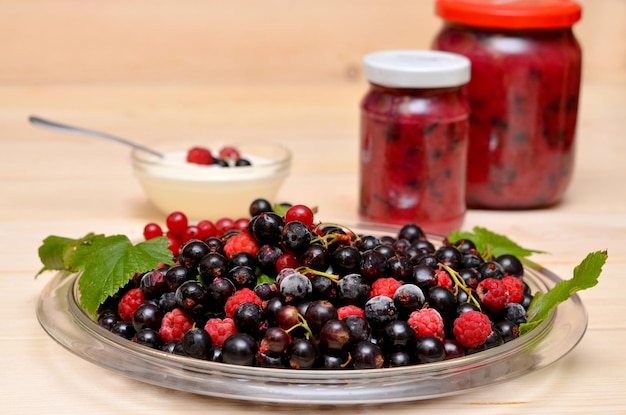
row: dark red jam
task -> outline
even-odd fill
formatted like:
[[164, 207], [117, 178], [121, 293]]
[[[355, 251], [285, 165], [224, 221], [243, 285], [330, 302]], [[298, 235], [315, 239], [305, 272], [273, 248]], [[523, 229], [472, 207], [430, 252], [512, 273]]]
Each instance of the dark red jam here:
[[423, 88], [400, 88], [383, 86], [371, 83], [369, 91], [361, 103], [360, 200], [360, 216], [364, 221], [395, 224], [414, 222], [421, 226], [425, 231], [438, 234], [446, 234], [461, 227], [466, 209], [465, 198], [465, 183], [468, 134], [468, 106], [463, 86]]
[[[434, 49], [462, 54], [472, 61], [472, 78], [467, 87], [471, 115], [467, 178], [467, 203], [470, 208], [516, 209], [546, 207], [555, 204], [561, 200], [571, 180], [574, 167], [575, 139], [581, 76], [581, 49], [573, 34], [570, 26], [551, 28], [522, 28], [483, 27], [447, 21], [433, 43]], [[460, 21], [473, 14], [461, 15]]]

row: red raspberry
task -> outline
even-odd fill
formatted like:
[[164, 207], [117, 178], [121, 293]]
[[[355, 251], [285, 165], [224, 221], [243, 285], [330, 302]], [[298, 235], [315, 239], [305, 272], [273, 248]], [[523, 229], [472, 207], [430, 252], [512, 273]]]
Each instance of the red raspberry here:
[[227, 258], [229, 259], [235, 254], [241, 252], [246, 252], [250, 254], [256, 258], [259, 251], [259, 247], [253, 238], [249, 234], [245, 233], [242, 233], [231, 236], [224, 245], [223, 250]]
[[363, 309], [357, 306], [353, 305], [346, 305], [348, 306], [343, 306], [338, 308], [337, 311], [338, 315], [338, 319], [341, 320], [349, 316], [352, 316], [365, 317], [365, 313]]
[[453, 333], [457, 341], [463, 346], [467, 348], [474, 348], [480, 346], [485, 342], [492, 331], [491, 321], [487, 315], [481, 312], [472, 310], [463, 313], [453, 322]]
[[178, 308], [176, 308], [171, 311], [166, 313], [163, 318], [159, 331], [159, 335], [164, 342], [177, 342], [181, 340], [186, 332], [192, 328], [194, 324], [194, 320], [182, 310]]
[[241, 156], [239, 152], [235, 147], [231, 146], [225, 146], [220, 149], [220, 150], [218, 154], [218, 158], [224, 160], [228, 162], [233, 162], [233, 163], [241, 159]]
[[447, 271], [443, 270], [437, 270], [435, 273], [437, 277], [438, 282], [437, 285], [445, 287], [452, 291], [453, 288], [453, 282], [451, 277]]
[[441, 314], [436, 309], [430, 308], [425, 308], [419, 310], [413, 311], [410, 315], [407, 321], [413, 330], [416, 337], [418, 338], [428, 336], [436, 337], [443, 341], [444, 335], [444, 323]]
[[226, 317], [232, 319], [237, 309], [241, 304], [249, 302], [255, 303], [262, 307], [262, 301], [254, 291], [248, 288], [242, 288], [236, 291], [233, 295], [228, 298], [224, 307]]
[[524, 287], [522, 282], [519, 278], [512, 276], [506, 276], [502, 279], [503, 282], [506, 287], [508, 295], [508, 303], [521, 303], [524, 298]]
[[492, 312], [497, 312], [503, 310], [508, 302], [508, 297], [506, 285], [503, 281], [495, 278], [486, 278], [478, 284], [476, 291], [483, 306], [488, 310]]
[[233, 319], [231, 318], [226, 318], [222, 319], [218, 318], [211, 318], [205, 323], [204, 329], [211, 337], [213, 346], [221, 347], [228, 337], [238, 332]]
[[371, 288], [370, 294], [370, 298], [381, 295], [388, 297], [393, 299], [396, 291], [403, 283], [393, 278], [379, 278], [372, 283]]
[[118, 306], [118, 313], [120, 317], [123, 321], [131, 321], [133, 315], [135, 311], [139, 306], [145, 302], [145, 296], [143, 292], [140, 288], [133, 288], [124, 294], [120, 300]]
[[211, 165], [214, 163], [214, 159], [209, 149], [202, 147], [193, 147], [188, 150], [187, 157], [187, 162], [192, 163], [203, 165]]

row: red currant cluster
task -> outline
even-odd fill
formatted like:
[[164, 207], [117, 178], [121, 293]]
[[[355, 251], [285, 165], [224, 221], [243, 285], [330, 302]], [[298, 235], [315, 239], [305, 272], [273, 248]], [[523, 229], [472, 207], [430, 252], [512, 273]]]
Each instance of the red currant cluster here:
[[[211, 237], [220, 237], [230, 231], [236, 230], [244, 232], [248, 232], [249, 218], [242, 218], [234, 219], [226, 217], [220, 219], [214, 222], [209, 220], [201, 220], [194, 224], [190, 223], [187, 216], [182, 212], [176, 211], [169, 214], [166, 219], [166, 227], [165, 231], [159, 224], [153, 222], [146, 224], [143, 231], [143, 235], [146, 240], [161, 236], [166, 236], [170, 243], [170, 249], [174, 256], [178, 256], [183, 245], [193, 239], [205, 240]], [[298, 204], [289, 207], [285, 214], [285, 222], [298, 221], [305, 224], [312, 230], [314, 230], [314, 211], [306, 205]], [[283, 267], [297, 267], [297, 259], [292, 255], [287, 255], [279, 261]], [[251, 214], [253, 217], [256, 212], [251, 210]], [[256, 209], [256, 205], [252, 205], [251, 209]]]
[[181, 247], [189, 241], [194, 239], [205, 240], [211, 237], [218, 237], [223, 235], [229, 231], [236, 230], [247, 231], [249, 220], [248, 218], [240, 218], [235, 220], [230, 218], [222, 218], [214, 222], [209, 220], [201, 220], [194, 224], [190, 223], [187, 216], [183, 212], [177, 211], [169, 214], [166, 219], [166, 224], [167, 228], [165, 232], [159, 224], [152, 222], [144, 226], [143, 235], [146, 240], [161, 236], [166, 236], [170, 243], [170, 249], [175, 257], [179, 255]]

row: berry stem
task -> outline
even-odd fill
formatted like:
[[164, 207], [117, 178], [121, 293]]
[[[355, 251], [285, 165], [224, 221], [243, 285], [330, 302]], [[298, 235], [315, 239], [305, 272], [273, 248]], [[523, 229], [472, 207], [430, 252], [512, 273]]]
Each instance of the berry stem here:
[[299, 323], [298, 323], [286, 330], [287, 333], [291, 333], [294, 330], [300, 327], [304, 329], [306, 333], [305, 332], [305, 337], [307, 340], [311, 340], [316, 346], [318, 342], [315, 338], [312, 331], [309, 326], [305, 318], [299, 313], [298, 312], [298, 317]]
[[468, 301], [476, 306], [481, 309], [480, 303], [478, 301], [473, 295], [471, 289], [468, 288], [463, 279], [457, 271], [450, 267], [446, 265], [440, 263], [439, 267], [446, 271], [452, 279], [454, 283], [454, 295], [456, 296], [458, 293], [458, 288], [465, 292], [468, 296]]
[[349, 232], [346, 234], [332, 233], [313, 239], [310, 243], [319, 242], [323, 242], [325, 247], [328, 248], [328, 246], [335, 242], [341, 242], [350, 243], [358, 241], [361, 239], [359, 235], [348, 227], [337, 223], [329, 222], [320, 222], [315, 228], [316, 230], [323, 226], [336, 226], [343, 229], [347, 230]]
[[315, 270], [309, 267], [303, 266], [302, 267], [298, 267], [295, 271], [300, 273], [304, 275], [317, 275], [325, 277], [336, 283], [340, 282], [339, 281], [339, 276], [334, 274], [324, 272]]

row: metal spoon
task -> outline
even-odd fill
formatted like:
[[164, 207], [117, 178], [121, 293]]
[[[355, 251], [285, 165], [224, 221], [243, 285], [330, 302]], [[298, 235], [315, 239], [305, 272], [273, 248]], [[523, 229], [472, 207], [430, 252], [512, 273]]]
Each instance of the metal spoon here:
[[29, 122], [34, 125], [63, 132], [84, 135], [107, 139], [130, 146], [136, 149], [147, 152], [163, 159], [163, 154], [159, 152], [141, 145], [113, 135], [93, 130], [71, 126], [47, 120], [37, 116], [29, 116]]

